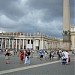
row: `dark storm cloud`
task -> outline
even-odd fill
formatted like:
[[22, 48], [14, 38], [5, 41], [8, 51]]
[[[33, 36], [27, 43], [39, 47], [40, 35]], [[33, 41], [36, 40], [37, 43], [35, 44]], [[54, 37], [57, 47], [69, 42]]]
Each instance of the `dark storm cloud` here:
[[[62, 35], [63, 23], [62, 25], [63, 20], [62, 22], [63, 12], [63, 0], [0, 0], [0, 31], [12, 31], [30, 33], [39, 32], [44, 33], [48, 35], [59, 37], [63, 36]], [[71, 10], [71, 24], [74, 24], [75, 20], [74, 15], [75, 10], [74, 7], [75, 0], [70, 0]]]
[[[49, 21], [56, 18], [60, 18], [58, 19], [62, 18], [63, 14], [63, 0], [29, 0], [29, 3], [30, 7], [31, 7], [38, 10], [45, 10], [44, 13], [45, 14], [43, 18], [45, 22], [46, 21]], [[70, 9], [71, 7], [70, 12], [71, 12], [71, 16], [72, 22], [74, 20], [74, 16], [75, 8], [74, 9], [75, 0], [70, 0]]]
[[14, 20], [17, 20], [26, 14], [25, 13], [24, 11], [25, 11], [21, 4], [19, 0], [0, 0], [0, 13], [1, 11], [3, 15], [4, 14], [8, 16], [10, 18]]
[[30, 7], [31, 7], [38, 10], [45, 10], [45, 17], [47, 14], [47, 17], [51, 16], [55, 18], [55, 17], [59, 17], [62, 16], [62, 10], [63, 12], [62, 7], [63, 6], [62, 3], [63, 5], [62, 0], [29, 0], [29, 3]]

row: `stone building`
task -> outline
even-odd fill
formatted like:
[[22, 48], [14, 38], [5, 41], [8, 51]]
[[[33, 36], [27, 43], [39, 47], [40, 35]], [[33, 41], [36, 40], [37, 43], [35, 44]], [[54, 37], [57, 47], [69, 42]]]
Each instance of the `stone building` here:
[[3, 47], [4, 49], [8, 48], [11, 49], [9, 48], [14, 49], [25, 49], [30, 48], [34, 50], [47, 49], [55, 49], [60, 47], [59, 41], [60, 40], [53, 37], [49, 37], [38, 32], [38, 33], [31, 34], [30, 32], [30, 34], [26, 33], [18, 32], [3, 32], [1, 33], [0, 34], [0, 46], [1, 50]]
[[[3, 32], [1, 33], [0, 34], [0, 48], [3, 49], [1, 48], [7, 49], [5, 48], [19, 49], [27, 49], [29, 45], [29, 49], [30, 47], [34, 50], [47, 49], [52, 49], [63, 48], [63, 39], [59, 39], [52, 37], [50, 37], [46, 35], [42, 34], [38, 32], [33, 34], [29, 33], [31, 34], [19, 32]], [[75, 26], [72, 26], [70, 30], [71, 32], [71, 49], [75, 49]]]
[[[70, 30], [71, 34], [71, 50], [74, 49], [75, 49], [75, 26], [71, 26]], [[63, 48], [63, 39], [60, 39], [60, 48]]]
[[75, 26], [72, 26], [71, 29], [71, 49], [75, 49]]

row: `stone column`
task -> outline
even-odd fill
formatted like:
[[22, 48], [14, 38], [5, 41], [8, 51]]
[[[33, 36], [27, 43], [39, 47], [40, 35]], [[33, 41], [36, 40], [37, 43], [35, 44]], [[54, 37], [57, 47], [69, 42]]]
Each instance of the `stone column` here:
[[2, 37], [1, 44], [1, 50], [3, 47], [3, 39]]
[[19, 39], [19, 50], [20, 48], [21, 44], [20, 46], [21, 39]]
[[40, 43], [40, 49], [43, 49], [43, 38], [41, 38]]
[[0, 39], [0, 50], [1, 48], [1, 37]]
[[12, 40], [12, 49], [14, 49], [14, 40]]
[[55, 42], [53, 42], [53, 48], [55, 48]]
[[30, 38], [29, 44], [31, 44], [31, 40]]
[[35, 50], [35, 39], [33, 39], [33, 50]]
[[70, 4], [69, 0], [63, 0], [63, 49], [66, 50], [70, 50], [71, 45], [70, 34]]
[[54, 42], [52, 40], [52, 50], [54, 47]]
[[50, 50], [52, 47], [52, 42], [50, 40]]
[[[24, 40], [26, 41], [26, 47], [28, 43], [28, 39]], [[26, 48], [27, 50], [27, 47]]]
[[6, 40], [8, 39], [5, 39], [5, 49], [6, 47]]
[[63, 0], [63, 30], [67, 30], [66, 31], [70, 30], [70, 4], [69, 0]]
[[24, 50], [24, 38], [23, 41], [23, 47], [22, 47]]
[[21, 39], [20, 42], [20, 49], [23, 49], [23, 39]]
[[16, 50], [17, 48], [17, 38], [16, 40]]
[[72, 49], [74, 49], [75, 47], [75, 40], [74, 42], [75, 38], [74, 36], [71, 37], [72, 41]]
[[9, 40], [9, 50], [10, 48], [10, 38]]

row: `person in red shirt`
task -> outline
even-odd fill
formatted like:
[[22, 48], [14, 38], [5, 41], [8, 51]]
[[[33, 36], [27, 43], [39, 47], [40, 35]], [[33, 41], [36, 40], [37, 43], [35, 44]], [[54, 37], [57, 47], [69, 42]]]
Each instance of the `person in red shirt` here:
[[20, 64], [23, 63], [24, 58], [24, 54], [23, 50], [20, 50]]

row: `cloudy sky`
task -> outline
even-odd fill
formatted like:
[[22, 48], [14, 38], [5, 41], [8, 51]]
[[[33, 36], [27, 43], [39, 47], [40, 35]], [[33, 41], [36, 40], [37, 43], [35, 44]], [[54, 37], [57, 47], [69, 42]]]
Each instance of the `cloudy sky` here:
[[[58, 37], [62, 37], [63, 21], [62, 22], [63, 16], [63, 0], [0, 0], [0, 33], [1, 31], [10, 32], [21, 32], [30, 33], [39, 32], [44, 33], [50, 36]], [[71, 25], [75, 26], [73, 25], [75, 25], [75, 21], [74, 12], [75, 10], [74, 6], [75, 0], [70, 0], [71, 16]]]

